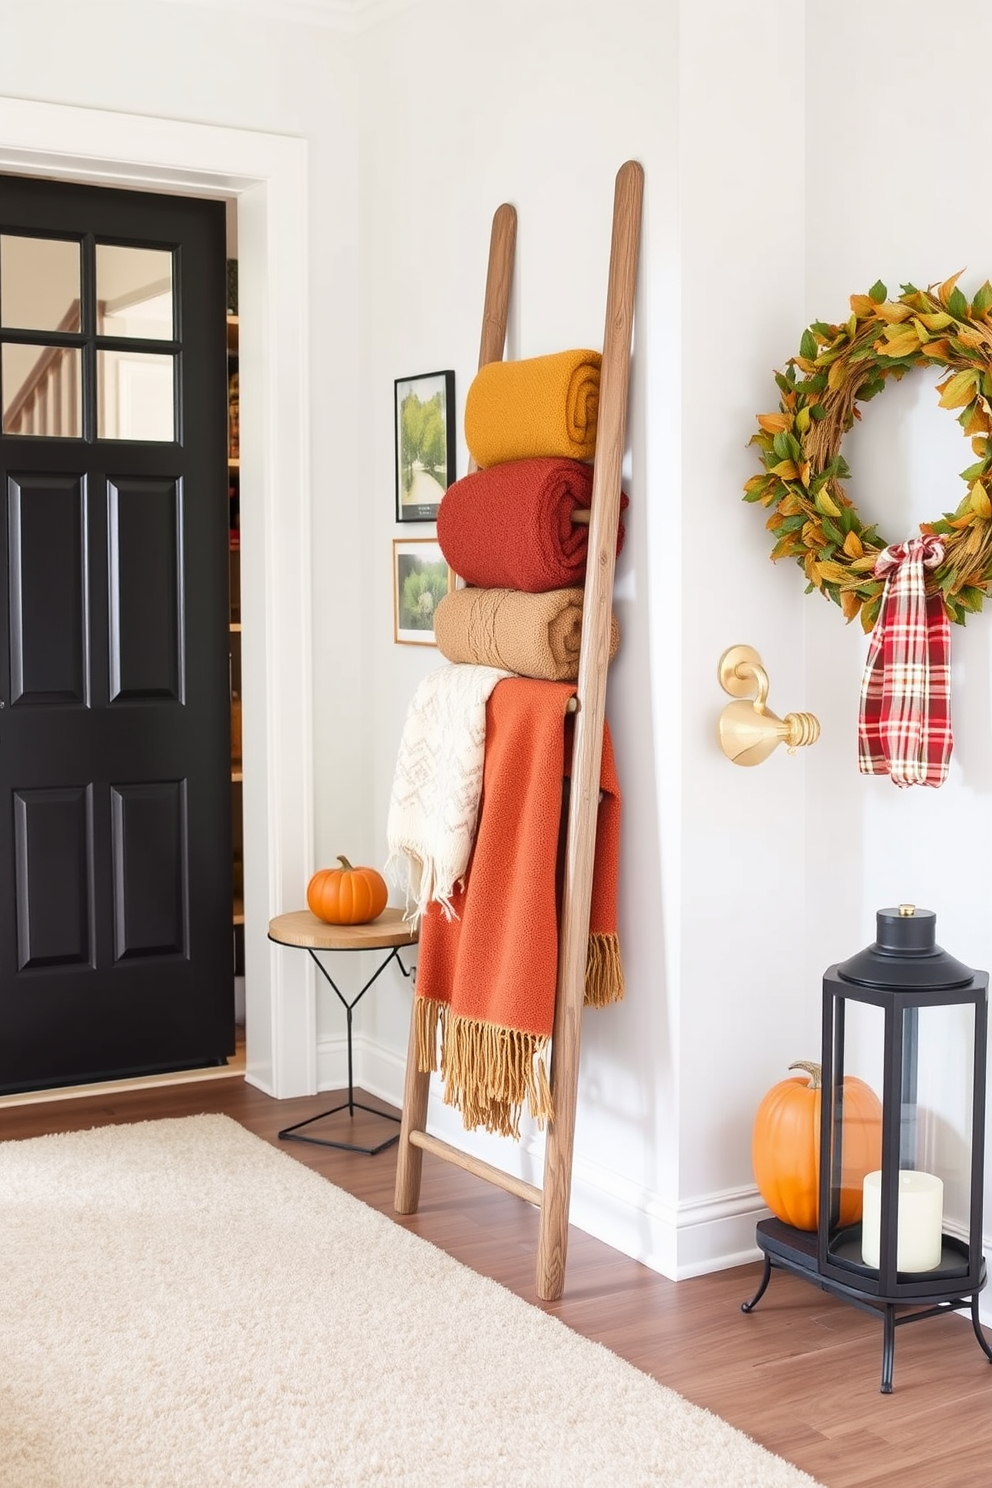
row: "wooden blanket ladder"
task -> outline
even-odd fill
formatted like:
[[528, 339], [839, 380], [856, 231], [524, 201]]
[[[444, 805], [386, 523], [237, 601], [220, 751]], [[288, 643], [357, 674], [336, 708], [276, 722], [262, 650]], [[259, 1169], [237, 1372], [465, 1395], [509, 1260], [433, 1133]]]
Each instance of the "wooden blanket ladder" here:
[[[419, 1204], [423, 1152], [429, 1152], [536, 1205], [541, 1210], [535, 1290], [543, 1300], [558, 1300], [564, 1289], [581, 1030], [590, 911], [615, 566], [643, 189], [643, 169], [637, 161], [626, 161], [616, 178], [585, 587], [559, 938], [559, 959], [550, 1071], [554, 1116], [548, 1125], [542, 1187], [535, 1186], [454, 1147], [425, 1131], [430, 1075], [418, 1069], [414, 1008], [407, 1062], [394, 1206], [399, 1214], [414, 1214]], [[516, 236], [516, 211], [507, 203], [498, 207], [492, 222], [479, 366], [503, 359]]]

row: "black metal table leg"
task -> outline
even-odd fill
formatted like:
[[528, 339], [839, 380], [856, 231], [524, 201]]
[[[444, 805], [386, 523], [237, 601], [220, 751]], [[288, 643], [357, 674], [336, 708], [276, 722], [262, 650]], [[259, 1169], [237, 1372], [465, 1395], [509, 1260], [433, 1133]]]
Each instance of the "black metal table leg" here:
[[976, 1292], [971, 1298], [971, 1316], [973, 1328], [977, 1339], [982, 1349], [992, 1363], [992, 1350], [982, 1328], [979, 1313], [979, 1296]]
[[[992, 1362], [992, 1345], [982, 1329], [979, 1314], [979, 1295], [986, 1282], [985, 1261], [981, 1265], [978, 1288], [965, 1295], [912, 1299], [901, 1301], [866, 1294], [860, 1286], [849, 1286], [819, 1271], [817, 1233], [798, 1230], [773, 1217], [757, 1222], [755, 1239], [764, 1257], [764, 1270], [754, 1296], [740, 1305], [744, 1314], [752, 1311], [765, 1292], [775, 1268], [814, 1283], [822, 1290], [882, 1319], [883, 1327], [883, 1351], [880, 1393], [893, 1393], [895, 1337], [897, 1327], [953, 1312], [969, 1309], [975, 1335], [986, 1357]], [[954, 1243], [945, 1236], [945, 1246]]]
[[883, 1313], [883, 1360], [880, 1393], [892, 1394], [892, 1385], [894, 1365], [895, 1330], [896, 1321], [894, 1305], [889, 1304], [884, 1306]]
[[741, 1304], [741, 1311], [745, 1313], [751, 1312], [760, 1300], [767, 1288], [771, 1277], [772, 1265], [769, 1255], [765, 1252], [763, 1273], [757, 1291], [750, 1300]]
[[348, 1081], [347, 1100], [334, 1107], [281, 1130], [278, 1135], [281, 1140], [292, 1140], [374, 1156], [399, 1141], [399, 1131], [395, 1132], [376, 1145], [366, 1146], [309, 1135], [300, 1135], [303, 1129], [345, 1110], [352, 1116], [357, 1109], [398, 1125], [401, 1117], [368, 1106], [355, 1099], [353, 1069], [353, 1009], [390, 963], [395, 960], [405, 978], [413, 973], [404, 966], [397, 947], [392, 948], [372, 976], [349, 1004], [312, 947], [306, 947], [313, 961], [344, 1007], [346, 1018]]

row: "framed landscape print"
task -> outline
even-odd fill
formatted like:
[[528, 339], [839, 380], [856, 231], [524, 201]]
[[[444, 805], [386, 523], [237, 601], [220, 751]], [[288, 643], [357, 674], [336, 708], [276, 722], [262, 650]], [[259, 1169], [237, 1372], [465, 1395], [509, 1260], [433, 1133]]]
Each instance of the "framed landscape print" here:
[[407, 540], [393, 539], [394, 639], [396, 643], [434, 645], [434, 610], [451, 587], [449, 567], [437, 542], [433, 538]]
[[455, 478], [454, 371], [440, 371], [394, 380], [394, 405], [396, 469], [396, 518], [398, 522], [434, 522], [443, 493]]

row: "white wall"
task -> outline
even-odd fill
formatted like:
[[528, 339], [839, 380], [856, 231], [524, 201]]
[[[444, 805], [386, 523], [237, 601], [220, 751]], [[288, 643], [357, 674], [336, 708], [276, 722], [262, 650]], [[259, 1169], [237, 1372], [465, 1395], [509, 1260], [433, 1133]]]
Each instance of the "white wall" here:
[[[936, 11], [923, 0], [839, 0], [829, 8], [809, 8], [809, 75], [827, 79], [853, 62], [852, 88], [868, 75], [865, 47], [884, 43], [887, 66], [871, 72], [872, 111], [857, 124], [848, 110], [811, 109], [808, 122], [808, 257], [807, 318], [840, 319], [848, 312], [848, 298], [881, 278], [896, 295], [902, 283], [933, 284], [964, 268], [961, 285], [969, 295], [992, 273], [987, 196], [966, 150], [948, 148], [949, 139], [979, 139], [985, 110], [966, 88], [952, 89], [937, 129], [921, 110], [903, 110], [899, 101], [953, 62], [958, 25], [969, 24], [969, 49], [992, 43], [992, 15], [952, 0], [940, 8], [940, 26], [928, 26]], [[992, 921], [985, 910], [986, 840], [992, 815], [992, 775], [989, 614], [952, 629], [952, 699], [955, 745], [949, 780], [938, 790], [897, 790], [886, 778], [860, 779], [852, 774], [858, 687], [867, 644], [858, 626], [846, 629], [833, 606], [811, 602], [808, 646], [810, 690], [834, 743], [811, 757], [812, 794], [831, 803], [832, 835], [846, 842], [847, 872], [835, 875], [830, 859], [813, 854], [808, 862], [810, 900], [839, 896], [845, 922], [858, 924], [860, 943], [874, 938], [874, 908], [909, 900], [927, 906], [938, 914], [938, 940], [972, 966], [992, 964]], [[933, 377], [921, 372], [886, 390], [844, 443], [853, 474], [849, 489], [863, 514], [893, 543], [912, 535], [916, 523], [955, 508], [965, 489], [957, 473], [975, 458], [953, 415], [937, 408]], [[829, 954], [835, 931], [827, 919], [811, 928], [810, 953], [816, 965]], [[928, 24], [926, 58], [920, 55], [913, 38]], [[898, 146], [893, 148], [892, 120], [899, 113]], [[869, 172], [857, 168], [856, 159], [877, 162]]]
[[[978, 253], [979, 209], [963, 151], [952, 184], [924, 110], [906, 120], [900, 69], [869, 69], [864, 26], [889, 42], [904, 7], [703, 4], [489, 4], [484, 12], [442, 0], [425, 0], [363, 40], [362, 186], [370, 432], [381, 565], [369, 597], [379, 641], [375, 662], [375, 830], [383, 834], [391, 766], [408, 695], [434, 659], [390, 644], [387, 556], [392, 482], [388, 395], [393, 375], [454, 365], [461, 402], [475, 368], [488, 219], [503, 198], [517, 205], [521, 223], [508, 355], [521, 357], [585, 341], [600, 328], [611, 178], [624, 157], [641, 159], [647, 179], [629, 439], [630, 542], [617, 574], [624, 644], [611, 678], [609, 709], [619, 746], [626, 809], [621, 928], [629, 989], [625, 1007], [585, 1020], [573, 1214], [578, 1222], [674, 1276], [729, 1263], [751, 1253], [757, 1202], [750, 1166], [750, 1130], [759, 1098], [795, 1058], [819, 1057], [822, 971], [873, 939], [875, 909], [909, 898], [939, 909], [944, 940], [972, 965], [989, 965], [988, 931], [935, 852], [947, 824], [963, 836], [979, 783], [989, 692], [981, 621], [971, 626], [958, 663], [983, 669], [955, 710], [963, 723], [955, 770], [972, 758], [970, 785], [912, 794], [857, 776], [854, 732], [866, 639], [805, 587], [794, 565], [771, 565], [762, 512], [741, 502], [741, 486], [758, 465], [748, 446], [757, 413], [777, 407], [774, 379], [812, 317], [841, 315], [849, 293], [876, 279], [944, 277]], [[776, 754], [756, 771], [731, 767], [715, 746], [718, 655], [739, 640], [758, 647], [772, 676], [771, 706], [820, 713], [823, 738], [807, 755]], [[423, 186], [423, 96], [433, 74], [443, 79], [443, 127], [429, 131], [451, 191], [442, 208]], [[408, 992], [399, 986], [379, 997], [369, 1023], [387, 1089], [387, 1050], [399, 1068]], [[850, 110], [842, 127], [822, 105], [825, 81], [852, 71], [887, 106]], [[539, 1173], [540, 1140], [528, 1138], [521, 1152], [470, 1139], [490, 1160]], [[857, 160], [891, 160], [891, 119], [900, 118], [898, 189], [886, 189]], [[937, 414], [921, 439], [932, 465], [950, 437]], [[431, 1121], [459, 1141], [457, 1122], [435, 1102]], [[962, 856], [977, 884], [981, 831]], [[979, 132], [977, 111], [958, 137]]]
[[[740, 493], [756, 466], [749, 442], [757, 413], [777, 405], [772, 375], [801, 315], [804, 265], [802, 80], [803, 8], [767, 1], [757, 9], [724, 3], [682, 4], [681, 139], [681, 509], [682, 513], [681, 694], [682, 770], [668, 788], [682, 792], [682, 847], [679, 863], [683, 939], [679, 985], [681, 1024], [678, 1219], [677, 1269], [680, 1273], [753, 1246], [753, 1183], [750, 1167], [751, 1118], [760, 1092], [785, 1074], [789, 1059], [818, 1048], [817, 987], [800, 983], [805, 912], [803, 874], [796, 870], [804, 855], [803, 783], [808, 761], [779, 750], [759, 769], [732, 767], [715, 744], [715, 719], [729, 699], [716, 684], [717, 659], [732, 643], [747, 643], [759, 650], [771, 679], [770, 705], [780, 714], [809, 706], [803, 672], [801, 587], [793, 576], [770, 568], [763, 522]], [[769, 159], [787, 190], [761, 190], [761, 163]], [[664, 585], [665, 568], [654, 566], [652, 588]], [[656, 646], [666, 632], [654, 627]]]
[[[623, 639], [607, 697], [625, 800], [620, 929], [628, 989], [624, 1006], [585, 1017], [572, 1218], [672, 1275], [751, 1253], [757, 1204], [750, 1169], [750, 1119], [762, 1089], [783, 1073], [787, 1054], [815, 1048], [817, 990], [796, 996], [803, 949], [802, 820], [804, 761], [780, 756], [758, 773], [734, 770], [715, 747], [718, 655], [743, 640], [763, 650], [783, 712], [803, 705], [802, 602], [791, 578], [769, 570], [763, 530], [739, 494], [752, 468], [753, 397], [803, 313], [802, 129], [782, 144], [780, 112], [802, 109], [802, 13], [793, 4], [769, 4], [763, 29], [734, 5], [497, 1], [480, 8], [445, 0], [424, 0], [363, 37], [361, 186], [370, 518], [377, 553], [364, 616], [373, 650], [375, 835], [384, 840], [389, 785], [406, 706], [419, 678], [442, 661], [438, 654], [392, 644], [389, 558], [393, 524], [392, 378], [448, 365], [455, 368], [459, 421], [477, 361], [490, 217], [504, 199], [517, 207], [519, 228], [507, 355], [518, 358], [602, 341], [614, 177], [625, 158], [639, 159], [647, 173], [625, 484], [632, 501], [615, 589]], [[381, 989], [361, 1026], [375, 1046], [380, 1089], [397, 1088], [410, 995], [399, 983]], [[434, 1100], [431, 1125], [498, 1163], [540, 1178], [541, 1139], [531, 1132], [520, 1147], [461, 1134], [459, 1120]], [[752, 162], [774, 151], [799, 184], [759, 225]], [[751, 88], [749, 68], [773, 66], [780, 81], [764, 91]]]
[[[924, 0], [837, 0], [833, 5], [807, 7], [807, 90], [812, 103], [807, 116], [807, 300], [805, 321], [843, 319], [850, 293], [863, 292], [880, 277], [896, 295], [904, 282], [926, 287], [964, 269], [961, 285], [969, 297], [992, 272], [987, 195], [969, 143], [980, 154], [985, 131], [985, 103], [968, 87], [951, 88], [938, 118], [905, 102], [960, 66], [959, 39], [966, 34], [968, 53], [978, 56], [992, 44], [992, 12], [952, 0], [938, 8]], [[988, 912], [988, 841], [992, 823], [992, 672], [990, 604], [964, 628], [951, 626], [954, 747], [949, 778], [940, 789], [899, 790], [886, 778], [861, 778], [855, 773], [858, 689], [868, 643], [857, 626], [846, 629], [838, 611], [810, 597], [807, 627], [808, 700], [823, 721], [824, 745], [810, 752], [808, 811], [811, 850], [805, 861], [810, 912], [806, 974], [874, 940], [876, 909], [909, 901], [936, 911], [938, 943], [971, 967], [992, 967], [992, 920]], [[843, 448], [852, 469], [850, 495], [890, 542], [912, 536], [917, 524], [956, 507], [965, 489], [957, 474], [975, 458], [952, 413], [938, 409], [933, 377], [919, 371], [872, 402]], [[845, 90], [871, 99], [871, 109], [822, 108], [825, 91], [842, 75]], [[987, 1149], [985, 1233], [992, 1227], [992, 1158]], [[874, 68], [868, 56], [882, 48], [886, 65]], [[965, 1076], [963, 1056], [952, 1080]]]
[[[369, 596], [368, 628], [376, 637], [374, 811], [383, 841], [393, 764], [407, 703], [420, 677], [443, 661], [439, 654], [392, 644], [389, 575], [393, 479], [390, 394], [393, 377], [449, 365], [455, 369], [459, 430], [458, 471], [465, 473], [467, 453], [460, 430], [465, 396], [477, 365], [490, 226], [496, 206], [508, 200], [518, 213], [517, 249], [507, 353], [512, 358], [602, 343], [615, 173], [626, 158], [640, 159], [647, 177], [636, 341], [638, 373], [632, 393], [627, 543], [618, 563], [616, 607], [624, 641], [613, 669], [608, 708], [628, 810], [622, 876], [621, 932], [629, 990], [624, 1006], [586, 1017], [579, 1105], [573, 1217], [595, 1226], [594, 1207], [623, 1209], [633, 1245], [643, 1246], [659, 1187], [659, 1163], [674, 1163], [674, 1151], [657, 1133], [672, 1126], [673, 1085], [658, 1070], [672, 1068], [664, 936], [638, 934], [636, 925], [663, 926], [647, 598], [653, 512], [647, 494], [651, 459], [645, 392], [653, 345], [665, 326], [652, 319], [653, 254], [670, 283], [675, 277], [677, 31], [672, 8], [620, 3], [606, 10], [589, 2], [525, 5], [499, 0], [482, 8], [429, 0], [363, 38], [362, 240], [366, 247], [363, 287], [368, 311], [367, 413], [374, 485], [372, 504], [379, 561]], [[430, 1125], [495, 1162], [540, 1182], [542, 1139], [531, 1130], [520, 1146], [462, 1134], [459, 1119], [434, 1100]], [[374, 1007], [374, 1038], [402, 1061], [410, 992], [384, 988]]]
[[[394, 524], [392, 379], [447, 366], [456, 369], [458, 424], [477, 359], [490, 218], [504, 199], [518, 208], [519, 230], [508, 356], [519, 357], [602, 341], [614, 174], [627, 157], [642, 161], [646, 183], [625, 484], [632, 501], [616, 590], [623, 640], [608, 693], [625, 801], [620, 924], [628, 986], [626, 1003], [585, 1018], [573, 1205], [575, 1222], [673, 1276], [729, 1264], [750, 1253], [759, 1205], [750, 1171], [750, 1126], [760, 1096], [794, 1058], [818, 1055], [821, 972], [874, 938], [874, 909], [909, 898], [938, 910], [940, 941], [975, 967], [992, 963], [992, 929], [979, 901], [989, 804], [990, 681], [986, 616], [954, 636], [956, 753], [951, 782], [940, 792], [907, 792], [857, 775], [854, 731], [865, 638], [813, 595], [793, 565], [771, 566], [761, 513], [741, 502], [755, 415], [776, 406], [774, 379], [810, 318], [842, 316], [848, 294], [874, 282], [941, 279], [965, 264], [975, 285], [989, 273], [976, 152], [944, 143], [983, 138], [977, 90], [949, 89], [938, 121], [932, 80], [957, 66], [956, 34], [978, 55], [992, 20], [953, 0], [938, 31], [923, 0], [836, 0], [830, 7], [722, 0], [504, 0], [357, 5], [358, 32], [272, 20], [273, 7], [0, 1], [0, 93], [296, 135], [308, 142], [311, 426], [316, 860], [382, 861], [390, 780], [407, 701], [438, 653], [392, 643], [391, 538], [431, 531]], [[857, 499], [902, 530], [956, 500], [956, 426], [902, 388], [888, 391], [850, 443]], [[771, 675], [771, 707], [820, 714], [821, 743], [792, 759], [781, 749], [756, 771], [732, 767], [715, 747], [718, 656], [736, 641], [757, 646]], [[400, 1096], [411, 988], [391, 971], [359, 1011], [359, 1077], [368, 1090]], [[536, 1179], [542, 1141], [531, 1131], [520, 1146], [468, 1137], [434, 1094], [432, 1127]], [[341, 1010], [318, 988], [316, 1070], [322, 1086], [341, 1083]], [[951, 490], [946, 500], [913, 474], [920, 450]], [[831, 88], [870, 100], [857, 110], [825, 106]]]

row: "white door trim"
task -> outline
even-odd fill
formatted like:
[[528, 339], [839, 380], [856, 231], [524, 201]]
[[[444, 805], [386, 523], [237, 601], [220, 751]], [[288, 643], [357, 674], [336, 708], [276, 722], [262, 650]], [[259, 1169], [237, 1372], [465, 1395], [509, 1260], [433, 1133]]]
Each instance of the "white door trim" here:
[[308, 958], [282, 953], [266, 939], [269, 918], [298, 905], [313, 865], [313, 757], [311, 711], [311, 614], [309, 417], [307, 144], [301, 139], [178, 121], [0, 97], [0, 170], [146, 190], [237, 199], [240, 339], [243, 706], [247, 1078], [277, 1098], [317, 1092], [314, 979]]

